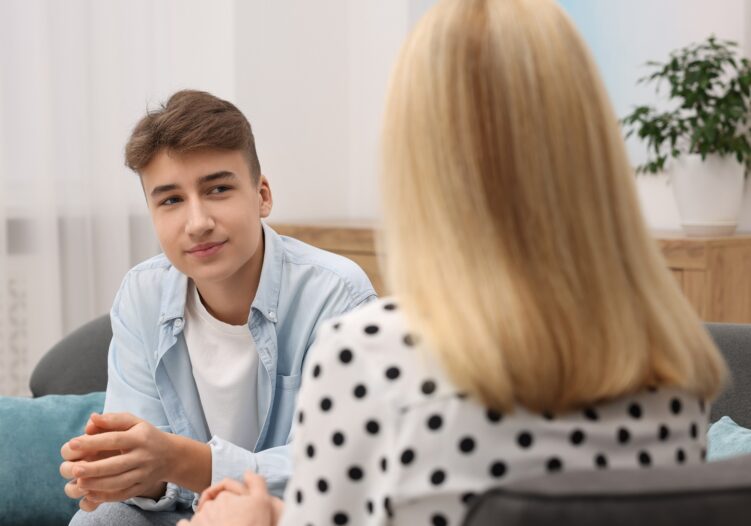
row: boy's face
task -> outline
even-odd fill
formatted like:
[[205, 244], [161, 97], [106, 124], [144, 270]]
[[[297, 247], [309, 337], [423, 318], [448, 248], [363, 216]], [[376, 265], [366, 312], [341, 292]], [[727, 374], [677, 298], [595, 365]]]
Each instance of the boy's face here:
[[262, 231], [260, 220], [268, 216], [272, 206], [271, 192], [267, 180], [262, 175], [257, 186], [253, 184], [247, 162], [241, 151], [204, 150], [177, 155], [162, 149], [141, 172], [141, 179], [154, 226], [163, 251], [174, 266], [199, 284], [225, 281], [238, 275], [263, 256], [261, 248]]

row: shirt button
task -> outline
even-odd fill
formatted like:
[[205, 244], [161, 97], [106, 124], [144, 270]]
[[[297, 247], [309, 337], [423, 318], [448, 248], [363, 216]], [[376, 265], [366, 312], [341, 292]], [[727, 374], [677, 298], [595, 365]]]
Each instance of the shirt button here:
[[269, 311], [268, 315], [271, 320], [274, 321], [276, 320], [276, 315], [274, 311]]
[[182, 328], [183, 324], [183, 320], [181, 318], [177, 318], [175, 322], [175, 328], [179, 329]]

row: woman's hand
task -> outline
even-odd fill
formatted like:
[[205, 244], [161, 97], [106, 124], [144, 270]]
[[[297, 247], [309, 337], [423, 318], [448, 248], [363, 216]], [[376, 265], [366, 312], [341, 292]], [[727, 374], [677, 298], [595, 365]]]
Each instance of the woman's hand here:
[[277, 526], [283, 510], [283, 504], [281, 500], [268, 494], [265, 479], [249, 471], [244, 476], [245, 484], [229, 479], [223, 481], [205, 490], [201, 496], [197, 512], [190, 521], [184, 520], [178, 522], [178, 526]]

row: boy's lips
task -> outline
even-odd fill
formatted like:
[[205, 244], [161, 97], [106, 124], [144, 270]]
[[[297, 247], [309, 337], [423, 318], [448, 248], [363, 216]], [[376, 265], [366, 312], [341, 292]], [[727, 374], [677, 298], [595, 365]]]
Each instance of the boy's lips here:
[[212, 255], [219, 251], [224, 245], [226, 241], [216, 242], [199, 244], [192, 247], [186, 251], [189, 254], [194, 256], [201, 257]]

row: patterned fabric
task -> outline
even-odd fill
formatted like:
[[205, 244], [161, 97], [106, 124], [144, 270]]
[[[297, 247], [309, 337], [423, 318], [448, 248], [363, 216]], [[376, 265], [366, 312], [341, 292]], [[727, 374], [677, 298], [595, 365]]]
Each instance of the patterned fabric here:
[[293, 450], [294, 474], [287, 487], [284, 525], [375, 524], [436, 525], [459, 524], [474, 496], [486, 489], [528, 476], [559, 473], [568, 470], [592, 470], [631, 467], [635, 469], [703, 462], [707, 424], [706, 408], [700, 400], [674, 389], [657, 389], [566, 414], [534, 414], [520, 408], [508, 415], [488, 410], [458, 391], [409, 330], [394, 300], [380, 300], [324, 325], [312, 350], [300, 393]]

